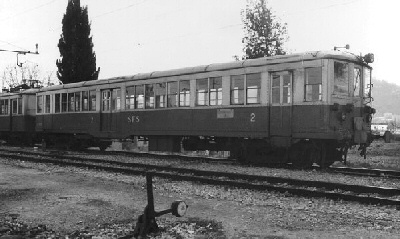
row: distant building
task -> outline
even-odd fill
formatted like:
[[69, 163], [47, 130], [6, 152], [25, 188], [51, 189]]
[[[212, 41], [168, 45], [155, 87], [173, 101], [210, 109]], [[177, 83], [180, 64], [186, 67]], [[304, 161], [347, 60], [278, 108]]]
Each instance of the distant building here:
[[385, 131], [389, 130], [388, 129], [388, 120], [385, 118], [387, 117], [374, 117], [372, 120], [371, 125], [371, 129], [373, 134], [378, 135], [378, 134], [382, 136], [384, 135]]
[[378, 134], [383, 135], [385, 131], [390, 131], [395, 134], [400, 133], [400, 115], [395, 115], [391, 113], [384, 113], [384, 117], [374, 117], [372, 120], [371, 125], [371, 129], [374, 134]]

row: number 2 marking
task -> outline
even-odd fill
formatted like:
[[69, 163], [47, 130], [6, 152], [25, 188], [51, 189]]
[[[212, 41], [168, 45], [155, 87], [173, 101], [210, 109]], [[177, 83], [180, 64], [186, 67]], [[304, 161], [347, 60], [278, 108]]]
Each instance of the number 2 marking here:
[[256, 117], [255, 113], [251, 113], [250, 116], [250, 122], [255, 122], [255, 117]]

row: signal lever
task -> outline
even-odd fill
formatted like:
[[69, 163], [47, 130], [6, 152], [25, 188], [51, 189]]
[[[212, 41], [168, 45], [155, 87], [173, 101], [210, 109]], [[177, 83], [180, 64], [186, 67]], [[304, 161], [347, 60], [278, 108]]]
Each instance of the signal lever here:
[[153, 185], [152, 184], [152, 174], [148, 172], [146, 174], [147, 193], [148, 203], [144, 210], [143, 214], [139, 216], [134, 230], [133, 235], [136, 238], [141, 237], [145, 237], [149, 233], [153, 233], [158, 231], [158, 226], [156, 222], [155, 218], [166, 214], [171, 213], [177, 217], [181, 217], [184, 216], [188, 207], [184, 201], [175, 201], [171, 204], [171, 208], [157, 212], [154, 209]]

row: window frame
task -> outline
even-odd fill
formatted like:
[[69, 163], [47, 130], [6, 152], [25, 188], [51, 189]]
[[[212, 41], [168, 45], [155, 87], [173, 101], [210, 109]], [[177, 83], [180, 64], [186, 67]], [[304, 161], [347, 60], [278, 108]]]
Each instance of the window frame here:
[[159, 83], [155, 83], [154, 86], [155, 107], [157, 109], [162, 108], [166, 108], [167, 94], [167, 84], [166, 82], [163, 82]]
[[[333, 94], [335, 95], [350, 96], [350, 78], [350, 63], [344, 61], [334, 60], [333, 63]], [[340, 72], [338, 68], [335, 66], [339, 64], [347, 66], [346, 67], [346, 72], [345, 72], [341, 70]], [[340, 79], [338, 75], [340, 73], [344, 76], [346, 76], [342, 79], [347, 80], [347, 82], [343, 82], [346, 84], [337, 84], [340, 83]], [[345, 86], [347, 83], [346, 89], [344, 90], [342, 90], [343, 86]]]
[[0, 115], [8, 115], [9, 113], [9, 99], [1, 99], [0, 102]]
[[[245, 75], [243, 74], [241, 75], [231, 75], [230, 78], [230, 104], [233, 105], [244, 105], [245, 103]], [[239, 86], [241, 83], [240, 81], [242, 81], [242, 88], [235, 88], [237, 81]], [[236, 93], [237, 91], [237, 98], [235, 98]], [[235, 81], [235, 84], [233, 84], [233, 81]], [[237, 102], [233, 102], [236, 100], [237, 100]]]
[[36, 98], [36, 113], [39, 114], [45, 113], [42, 111], [44, 111], [43, 108], [43, 97], [44, 99], [43, 95], [37, 95]]
[[[178, 90], [179, 95], [179, 99], [178, 106], [181, 107], [190, 107], [190, 80], [180, 80], [179, 83], [179, 92]], [[183, 83], [187, 84], [188, 88], [182, 88]]]
[[134, 85], [130, 86], [127, 86], [125, 90], [126, 94], [125, 95], [125, 109], [127, 110], [131, 110], [135, 109], [135, 105], [136, 99], [135, 101], [136, 95], [136, 86]]
[[[353, 82], [352, 93], [354, 97], [360, 97], [362, 96], [361, 92], [363, 79], [362, 68], [361, 66], [355, 65], [354, 64], [353, 73]], [[356, 72], [357, 70], [359, 74], [357, 75], [359, 76], [358, 79], [359, 81], [357, 85], [356, 84]], [[358, 91], [357, 89], [358, 87]], [[357, 95], [356, 93], [357, 91]]]
[[[323, 70], [322, 66], [318, 66], [320, 67], [309, 67], [304, 69], [304, 102], [319, 102], [323, 101], [323, 92], [322, 88], [323, 80]], [[308, 82], [310, 73], [308, 70], [319, 69], [320, 77], [320, 82], [316, 83], [315, 82], [311, 83]], [[311, 88], [311, 94], [311, 98], [307, 98], [310, 94], [308, 94], [308, 87], [306, 86], [318, 86], [318, 99], [317, 101], [314, 97], [313, 88]]]
[[[198, 78], [200, 79], [196, 79], [196, 106], [209, 106], [209, 78]], [[207, 82], [206, 85], [206, 89], [201, 88], [199, 89], [200, 84], [197, 84], [202, 81]], [[204, 99], [201, 99], [201, 102], [199, 95], [203, 96]], [[204, 89], [204, 93], [203, 91]]]
[[[271, 81], [271, 95], [270, 99], [271, 105], [292, 105], [293, 103], [293, 72], [291, 71], [279, 71], [277, 72], [272, 72], [270, 77]], [[278, 102], [275, 101], [275, 96], [274, 92], [278, 92]], [[286, 85], [285, 78], [285, 77], [289, 77], [289, 81]], [[274, 81], [275, 82], [279, 83], [274, 85]], [[287, 89], [286, 93], [285, 94], [285, 89]]]
[[45, 95], [44, 96], [44, 113], [48, 114], [51, 113], [51, 95], [49, 94]]
[[[174, 108], [179, 107], [179, 81], [171, 81], [167, 82], [167, 108]], [[171, 93], [170, 91], [172, 91], [175, 90], [177, 91]]]
[[[262, 80], [261, 73], [251, 73], [245, 75], [246, 101], [246, 105], [250, 105], [259, 104], [261, 103], [261, 82]], [[257, 87], [251, 86], [249, 86], [250, 79], [249, 81], [250, 76], [254, 76], [259, 76], [259, 77], [255, 79], [259, 82], [258, 83], [256, 86]], [[250, 97], [249, 91], [251, 90], [256, 90], [256, 97]], [[250, 102], [250, 99], [256, 99], [256, 102]]]
[[[208, 94], [209, 99], [208, 101], [210, 106], [215, 106], [222, 105], [222, 97], [223, 99], [222, 90], [222, 78], [221, 76], [219, 77], [210, 77], [208, 83], [209, 81], [209, 85], [208, 89], [209, 95]], [[219, 86], [221, 87], [219, 88], [215, 88], [215, 82], [220, 82]], [[215, 99], [213, 99], [214, 97], [212, 96], [215, 96]]]
[[121, 109], [121, 89], [119, 88], [115, 88], [110, 90], [111, 92], [111, 110], [114, 111], [120, 111]]
[[145, 87], [144, 93], [145, 109], [154, 109], [155, 107], [155, 99], [154, 84], [145, 84], [144, 89]]

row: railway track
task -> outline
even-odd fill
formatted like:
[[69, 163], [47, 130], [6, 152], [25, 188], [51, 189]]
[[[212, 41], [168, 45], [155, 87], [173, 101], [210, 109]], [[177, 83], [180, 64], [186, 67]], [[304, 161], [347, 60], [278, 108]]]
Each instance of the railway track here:
[[7, 158], [40, 163], [50, 163], [62, 166], [71, 166], [132, 175], [145, 175], [146, 172], [150, 171], [157, 177], [181, 181], [190, 181], [213, 185], [218, 185], [263, 191], [274, 191], [282, 193], [289, 193], [297, 196], [330, 198], [328, 199], [353, 201], [369, 204], [392, 205], [396, 205], [400, 210], [400, 189], [336, 183], [316, 181], [310, 181], [278, 177], [253, 175], [190, 169], [137, 163], [127, 163], [110, 160], [80, 158], [75, 156], [59, 155], [52, 155], [34, 152], [23, 152], [0, 150], [0, 156]]
[[329, 170], [333, 172], [345, 174], [350, 175], [366, 176], [375, 177], [380, 177], [395, 178], [400, 179], [400, 171], [395, 170], [377, 169], [360, 168], [340, 167], [330, 167]]

